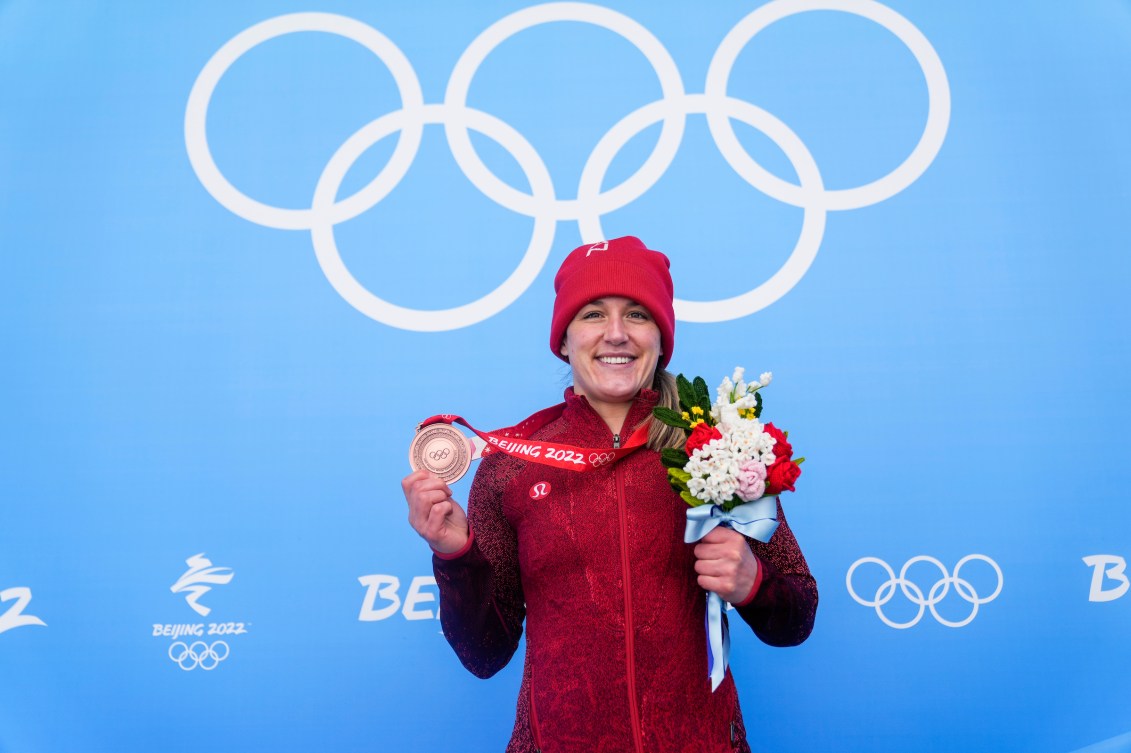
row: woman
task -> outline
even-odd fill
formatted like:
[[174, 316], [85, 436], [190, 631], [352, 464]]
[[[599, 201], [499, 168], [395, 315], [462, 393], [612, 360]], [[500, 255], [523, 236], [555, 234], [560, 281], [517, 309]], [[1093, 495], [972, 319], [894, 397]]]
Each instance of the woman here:
[[589, 448], [618, 448], [638, 426], [649, 424], [648, 445], [611, 464], [581, 473], [497, 453], [486, 456], [475, 475], [466, 515], [444, 482], [420, 470], [402, 481], [412, 527], [432, 546], [444, 633], [464, 665], [478, 677], [490, 677], [508, 662], [516, 649], [525, 619], [527, 635], [525, 666], [509, 752], [558, 751], [657, 751], [749, 751], [734, 684], [729, 674], [714, 693], [708, 679], [703, 590], [713, 591], [730, 603], [761, 640], [775, 646], [797, 645], [810, 633], [818, 600], [815, 582], [779, 507], [780, 526], [768, 545], [748, 539], [729, 528], [716, 528], [694, 546], [682, 543], [687, 506], [669, 486], [658, 450], [683, 444], [683, 433], [650, 419], [656, 404], [678, 405], [673, 378], [665, 370], [674, 346], [673, 291], [668, 259], [631, 236], [576, 248], [556, 273], [550, 350], [570, 364], [573, 382], [561, 407], [541, 412], [523, 425], [531, 439]]

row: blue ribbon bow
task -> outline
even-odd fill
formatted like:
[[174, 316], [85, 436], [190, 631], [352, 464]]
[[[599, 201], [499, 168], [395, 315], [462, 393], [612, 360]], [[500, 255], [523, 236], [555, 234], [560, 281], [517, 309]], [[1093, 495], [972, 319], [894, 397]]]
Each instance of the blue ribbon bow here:
[[[702, 505], [688, 509], [685, 533], [685, 543], [693, 543], [700, 540], [712, 530], [721, 525], [735, 530], [750, 538], [763, 542], [768, 542], [778, 527], [777, 514], [777, 495], [764, 497], [737, 506], [726, 512], [718, 505]], [[730, 642], [728, 630], [722, 618], [723, 601], [716, 593], [708, 592], [706, 616], [708, 667], [713, 692], [723, 680], [728, 662]]]

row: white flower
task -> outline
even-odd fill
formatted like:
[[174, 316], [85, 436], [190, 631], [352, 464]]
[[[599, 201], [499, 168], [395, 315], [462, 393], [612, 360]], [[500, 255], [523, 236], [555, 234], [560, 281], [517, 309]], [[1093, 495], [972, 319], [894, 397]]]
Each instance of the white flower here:
[[731, 377], [724, 377], [717, 389], [717, 397], [708, 414], [722, 435], [693, 452], [684, 468], [690, 477], [687, 482], [689, 492], [698, 499], [711, 504], [722, 504], [734, 499], [739, 492], [743, 463], [758, 462], [770, 467], [776, 460], [774, 452], [775, 439], [764, 431], [764, 426], [755, 418], [743, 418], [741, 412], [751, 417], [757, 405], [756, 391], [770, 384], [772, 372], [762, 372], [757, 382], [747, 384], [744, 380], [745, 368], [736, 367]]
[[737, 395], [738, 396], [745, 395], [747, 391], [747, 385], [744, 379], [744, 367], [736, 367], [732, 379], [734, 383], [734, 389], [730, 397], [731, 401], [734, 402]]
[[758, 420], [737, 418], [737, 409], [733, 403], [717, 406], [725, 410], [735, 410], [735, 420], [728, 424], [719, 424], [722, 438], [713, 440], [693, 452], [684, 469], [691, 477], [687, 482], [689, 492], [698, 499], [714, 504], [721, 504], [730, 500], [739, 492], [742, 464], [752, 459], [769, 466], [776, 460], [772, 450], [775, 440], [763, 430], [763, 425]]
[[768, 465], [772, 464], [775, 459], [773, 448], [775, 441], [773, 437], [764, 431], [763, 425], [757, 419], [746, 419], [740, 418], [722, 427], [719, 430], [724, 431], [729, 451], [739, 464], [748, 459], [757, 460]]
[[728, 439], [725, 435], [723, 438], [714, 440], [694, 451], [684, 470], [692, 476], [688, 481], [688, 489], [691, 494], [701, 500], [715, 504], [721, 504], [730, 500], [736, 494], [739, 484], [739, 475], [741, 458], [734, 453]]
[[736, 399], [733, 403], [737, 409], [747, 409], [756, 407], [757, 401], [753, 394], [754, 393], [747, 393]]
[[718, 402], [730, 402], [730, 396], [734, 389], [734, 385], [730, 379], [725, 377], [717, 389]]

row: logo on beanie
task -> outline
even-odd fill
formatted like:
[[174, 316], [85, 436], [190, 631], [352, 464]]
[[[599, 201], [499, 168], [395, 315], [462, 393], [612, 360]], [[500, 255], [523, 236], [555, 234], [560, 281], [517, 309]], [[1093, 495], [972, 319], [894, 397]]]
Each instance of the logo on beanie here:
[[586, 255], [587, 259], [591, 253], [595, 251], [603, 251], [608, 250], [608, 240], [595, 243], [588, 248]]

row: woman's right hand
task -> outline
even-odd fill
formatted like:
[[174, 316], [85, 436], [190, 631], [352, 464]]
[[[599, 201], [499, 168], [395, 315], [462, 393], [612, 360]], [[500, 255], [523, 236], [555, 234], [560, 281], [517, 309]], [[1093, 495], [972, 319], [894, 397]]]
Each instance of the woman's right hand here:
[[469, 537], [469, 526], [465, 512], [451, 496], [451, 490], [443, 480], [423, 469], [414, 472], [402, 479], [402, 487], [409, 509], [409, 521], [414, 530], [425, 540], [434, 551], [445, 554], [457, 552], [466, 547]]

